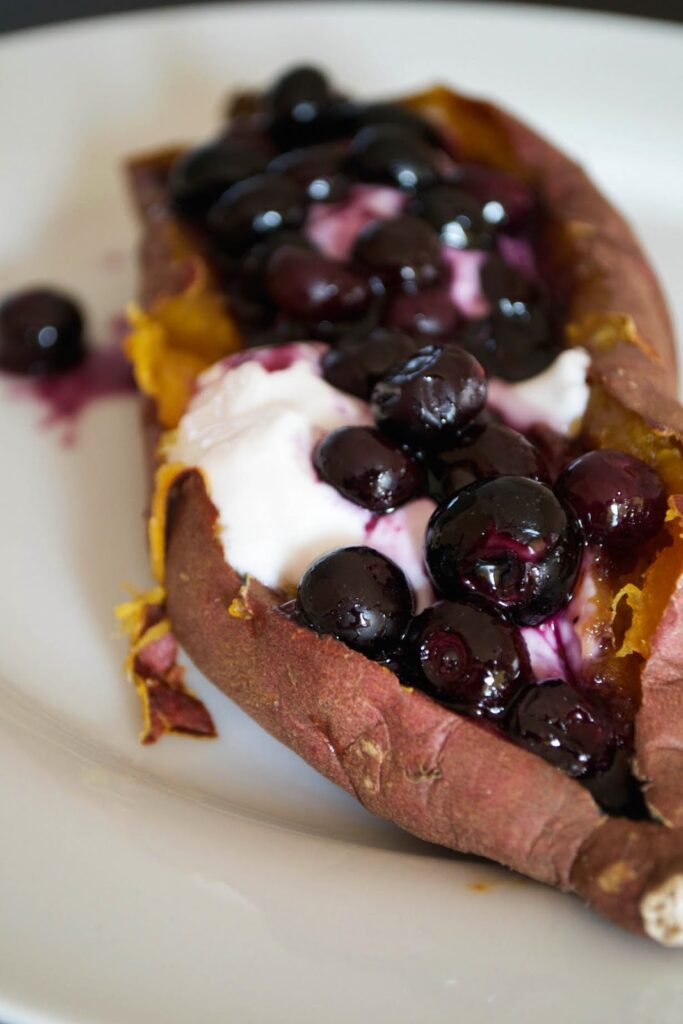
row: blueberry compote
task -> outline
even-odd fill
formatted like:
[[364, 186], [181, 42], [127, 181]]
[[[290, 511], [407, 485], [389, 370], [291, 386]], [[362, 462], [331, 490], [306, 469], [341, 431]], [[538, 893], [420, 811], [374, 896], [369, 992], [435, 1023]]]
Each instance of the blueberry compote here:
[[[458, 152], [429, 119], [394, 103], [359, 103], [339, 94], [320, 69], [303, 65], [285, 72], [263, 94], [233, 106], [233, 117], [219, 137], [180, 154], [169, 169], [168, 191], [176, 213], [199, 240], [228, 299], [229, 307], [247, 345], [310, 339], [340, 344], [355, 325], [366, 335], [378, 328], [397, 330], [425, 342], [456, 341], [473, 352], [489, 372], [512, 379], [530, 376], [551, 363], [559, 334], [536, 275], [534, 250], [541, 220], [536, 196], [528, 184], [493, 167], [458, 161]], [[490, 295], [489, 279], [506, 275], [527, 274], [524, 301], [510, 294]], [[457, 304], [469, 274], [472, 279], [477, 322]], [[486, 254], [489, 260], [481, 281], [458, 259]], [[341, 260], [338, 245], [325, 243], [327, 210], [335, 237], [347, 239]], [[293, 242], [300, 249], [307, 240], [309, 253], [266, 258]], [[369, 206], [371, 216], [359, 217], [359, 204]]]
[[370, 547], [338, 548], [317, 559], [300, 579], [296, 620], [392, 667], [405, 683], [460, 713], [472, 715], [585, 784], [609, 812], [633, 808], [633, 786], [628, 767], [633, 716], [614, 713], [632, 697], [599, 703], [595, 694], [620, 676], [617, 672], [582, 665], [580, 653], [564, 659], [566, 678], [546, 680], [534, 660], [531, 632], [540, 643], [572, 631], [583, 615], [584, 571], [596, 571], [614, 594], [623, 581], [625, 551], [634, 562], [641, 544], [654, 544], [665, 514], [664, 488], [652, 469], [622, 452], [584, 452], [576, 441], [533, 422], [521, 434], [486, 406], [488, 377], [521, 382], [548, 369], [562, 345], [562, 309], [544, 274], [542, 237], [546, 234], [542, 203], [529, 183], [497, 168], [468, 162], [430, 119], [393, 103], [360, 103], [339, 94], [318, 68], [291, 68], [262, 95], [243, 103], [219, 139], [181, 155], [169, 173], [169, 197], [211, 262], [246, 345], [312, 340], [328, 343], [320, 368], [327, 383], [368, 403], [369, 416], [318, 439], [310, 471], [391, 533], [416, 499], [435, 502], [423, 549], [437, 601], [414, 616], [412, 593], [399, 566]]

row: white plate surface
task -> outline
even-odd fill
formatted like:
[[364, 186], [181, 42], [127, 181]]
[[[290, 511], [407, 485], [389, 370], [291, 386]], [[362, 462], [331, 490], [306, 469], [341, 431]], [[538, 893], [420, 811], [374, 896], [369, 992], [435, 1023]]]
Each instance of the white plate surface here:
[[[682, 957], [621, 933], [584, 912], [578, 901], [521, 880], [495, 867], [427, 847], [374, 819], [269, 738], [202, 680], [192, 677], [217, 720], [222, 738], [214, 744], [170, 738], [150, 750], [137, 746], [137, 700], [119, 670], [123, 652], [110, 612], [126, 581], [147, 584], [142, 531], [143, 476], [134, 399], [112, 399], [87, 413], [75, 448], [61, 448], [56, 434], [38, 429], [39, 409], [15, 399], [0, 380], [0, 1018], [4, 1024], [39, 1021], [78, 1024], [182, 1024], [189, 1022], [403, 1022], [677, 1024], [683, 1019]], [[225, 92], [237, 85], [260, 85], [282, 65], [304, 59], [327, 64], [343, 86], [365, 92], [398, 93], [440, 79], [510, 105], [582, 159], [637, 226], [683, 323], [680, 252], [683, 248], [683, 136], [675, 123], [682, 84], [683, 34], [674, 26], [510, 7], [422, 5], [229, 5], [106, 20], [6, 38], [0, 44], [0, 291], [40, 278], [68, 286], [87, 301], [96, 338], [134, 290], [133, 228], [118, 169], [123, 154], [172, 140], [196, 139], [214, 127]]]

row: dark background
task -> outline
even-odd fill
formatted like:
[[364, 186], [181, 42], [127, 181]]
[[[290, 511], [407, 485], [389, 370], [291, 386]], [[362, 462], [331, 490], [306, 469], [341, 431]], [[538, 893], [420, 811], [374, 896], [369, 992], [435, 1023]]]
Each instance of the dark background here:
[[[0, 0], [0, 32], [41, 25], [81, 17], [113, 12], [158, 8], [192, 3], [192, 0]], [[683, 23], [683, 0], [564, 0], [560, 0], [555, 6], [616, 12], [645, 17], [666, 19]], [[539, 6], [552, 6], [545, 0], [529, 0]], [[443, 2], [457, 3], [459, 0], [443, 0]]]

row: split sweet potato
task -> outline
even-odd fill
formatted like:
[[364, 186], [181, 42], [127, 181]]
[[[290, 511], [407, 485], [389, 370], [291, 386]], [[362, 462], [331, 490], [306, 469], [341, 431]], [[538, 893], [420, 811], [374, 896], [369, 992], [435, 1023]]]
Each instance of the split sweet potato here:
[[[683, 512], [683, 411], [676, 401], [676, 359], [671, 324], [659, 286], [630, 228], [576, 164], [522, 123], [495, 106], [437, 88], [405, 102], [434, 121], [458, 157], [511, 171], [534, 185], [546, 214], [538, 251], [543, 274], [564, 317], [566, 343], [582, 345], [591, 353], [590, 398], [582, 433], [590, 445], [617, 447], [645, 459], [659, 471], [671, 496], [666, 538], [614, 598], [614, 611], [627, 609], [624, 640], [612, 663], [629, 658], [640, 674], [640, 706], [636, 717], [635, 764], [651, 813], [663, 824], [606, 818], [581, 785], [498, 735], [403, 686], [393, 673], [332, 639], [302, 628], [279, 610], [284, 597], [251, 578], [243, 579], [226, 562], [216, 531], [216, 512], [198, 471], [170, 473], [155, 525], [157, 561], [166, 592], [166, 609], [174, 634], [199, 668], [267, 730], [373, 811], [431, 842], [492, 858], [536, 879], [574, 891], [615, 922], [668, 944], [683, 944], [683, 634], [683, 553], [679, 509]], [[198, 247], [172, 214], [163, 184], [171, 153], [132, 163], [131, 180], [145, 228], [142, 256], [142, 311], [137, 311], [129, 347], [141, 389], [155, 404], [162, 429], [176, 425], [197, 372], [240, 342]]]

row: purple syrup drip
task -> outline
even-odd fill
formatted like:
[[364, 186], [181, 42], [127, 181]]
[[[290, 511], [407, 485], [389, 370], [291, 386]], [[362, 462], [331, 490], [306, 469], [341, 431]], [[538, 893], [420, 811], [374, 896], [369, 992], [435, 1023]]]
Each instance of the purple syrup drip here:
[[114, 396], [134, 393], [136, 389], [131, 368], [122, 350], [122, 339], [128, 327], [123, 317], [115, 317], [112, 323], [112, 338], [105, 346], [89, 351], [84, 361], [74, 369], [58, 374], [18, 382], [13, 379], [10, 386], [10, 395], [20, 399], [32, 399], [43, 407], [43, 415], [39, 422], [40, 427], [46, 429], [60, 428], [60, 441], [65, 446], [72, 446], [77, 441], [79, 421], [85, 410], [99, 400]]

